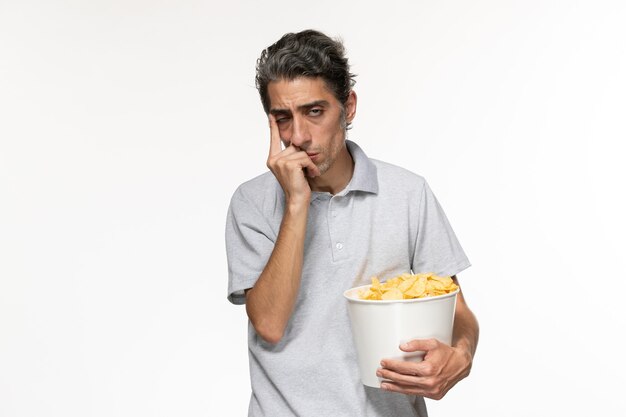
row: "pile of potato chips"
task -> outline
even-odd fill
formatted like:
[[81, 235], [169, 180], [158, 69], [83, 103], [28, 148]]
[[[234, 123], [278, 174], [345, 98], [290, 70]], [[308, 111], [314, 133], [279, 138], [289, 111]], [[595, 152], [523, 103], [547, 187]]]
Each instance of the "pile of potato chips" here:
[[397, 300], [419, 298], [447, 294], [458, 289], [458, 287], [450, 277], [441, 277], [431, 273], [422, 273], [414, 275], [406, 273], [381, 283], [377, 277], [372, 277], [372, 284], [369, 289], [360, 291], [359, 298], [367, 300]]

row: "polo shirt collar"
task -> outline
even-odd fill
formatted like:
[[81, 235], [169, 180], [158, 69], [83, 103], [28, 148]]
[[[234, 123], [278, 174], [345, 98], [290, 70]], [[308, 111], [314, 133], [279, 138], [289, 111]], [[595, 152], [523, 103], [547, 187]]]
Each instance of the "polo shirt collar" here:
[[361, 148], [355, 143], [349, 140], [346, 140], [346, 144], [355, 164], [353, 175], [351, 180], [346, 188], [346, 192], [353, 191], [362, 191], [377, 194], [378, 190], [377, 169], [373, 162], [369, 159]]

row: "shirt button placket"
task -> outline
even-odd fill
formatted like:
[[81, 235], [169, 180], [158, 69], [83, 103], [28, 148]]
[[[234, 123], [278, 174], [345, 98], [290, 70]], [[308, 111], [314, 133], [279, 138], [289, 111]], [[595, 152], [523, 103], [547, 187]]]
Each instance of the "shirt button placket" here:
[[346, 212], [343, 208], [341, 202], [347, 197], [335, 196], [329, 202], [329, 216], [331, 247], [334, 261], [339, 261], [348, 258], [348, 252], [346, 249], [345, 243], [347, 227], [345, 216], [346, 216]]

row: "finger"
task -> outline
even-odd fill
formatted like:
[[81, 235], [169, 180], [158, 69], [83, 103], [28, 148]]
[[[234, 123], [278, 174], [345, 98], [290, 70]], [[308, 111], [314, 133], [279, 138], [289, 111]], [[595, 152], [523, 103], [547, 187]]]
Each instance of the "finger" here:
[[381, 388], [391, 391], [400, 392], [405, 394], [420, 395], [435, 399], [441, 399], [445, 394], [454, 384], [449, 384], [449, 382], [435, 376], [427, 377], [418, 377], [396, 373], [385, 369], [378, 369], [376, 375], [383, 379], [381, 382]]
[[[283, 149], [279, 146], [280, 151], [276, 154], [273, 155], [274, 158], [279, 158], [292, 157], [290, 156], [301, 154], [299, 153], [303, 153], [300, 151], [292, 145], [287, 146]], [[272, 157], [272, 155], [269, 156]]]
[[307, 175], [312, 178], [316, 177], [320, 175], [320, 171], [319, 169], [306, 153], [305, 154], [308, 162], [307, 162], [305, 167], [307, 171]]
[[390, 381], [401, 384], [405, 384], [425, 388], [426, 381], [426, 377], [418, 376], [395, 372], [389, 369], [383, 368], [379, 368], [376, 373], [377, 376], [387, 381]]
[[402, 351], [409, 352], [422, 351], [427, 352], [436, 348], [440, 342], [436, 339], [433, 338], [429, 339], [415, 339], [408, 342], [404, 343], [399, 346]]
[[417, 386], [410, 384], [400, 383], [392, 381], [381, 381], [381, 389], [388, 391], [396, 392], [405, 394], [414, 395], [427, 396], [427, 389]]
[[281, 155], [281, 159], [283, 158], [288, 161], [298, 161], [302, 169], [306, 169], [308, 177], [315, 177], [320, 175], [319, 169], [306, 153], [307, 152], [301, 151], [295, 151], [291, 154], [287, 154], [288, 151], [292, 149], [297, 149], [291, 145], [286, 148]]
[[270, 114], [269, 113], [270, 135], [270, 148], [269, 155], [271, 156], [276, 155], [282, 151], [281, 140], [279, 131], [276, 120], [274, 115]]
[[445, 391], [441, 390], [426, 389], [405, 384], [400, 384], [388, 381], [384, 381], [381, 385], [381, 389], [388, 391], [400, 393], [408, 395], [416, 395], [437, 400], [440, 400], [445, 395]]
[[309, 157], [306, 152], [300, 151], [292, 145], [290, 145], [283, 150], [276, 158], [282, 161], [299, 161], [303, 169], [309, 162], [313, 163]]
[[427, 361], [415, 362], [386, 359], [380, 362], [383, 369], [392, 371], [401, 374], [412, 376], [430, 376], [433, 371], [433, 367], [431, 363]]
[[268, 168], [273, 171], [278, 168], [281, 164], [291, 156], [295, 154], [299, 153], [293, 146], [289, 146], [282, 150], [276, 154], [271, 154], [271, 149], [267, 160], [267, 164], [266, 164]]

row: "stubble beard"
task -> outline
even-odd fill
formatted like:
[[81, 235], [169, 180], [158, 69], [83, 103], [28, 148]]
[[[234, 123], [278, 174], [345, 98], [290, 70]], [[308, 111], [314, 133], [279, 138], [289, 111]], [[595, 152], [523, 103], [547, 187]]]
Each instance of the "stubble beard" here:
[[319, 153], [323, 155], [327, 155], [327, 158], [317, 165], [321, 175], [328, 171], [335, 161], [341, 150], [345, 146], [345, 141], [347, 138], [347, 131], [346, 126], [347, 126], [345, 114], [345, 109], [342, 105], [340, 116], [340, 127], [342, 131], [343, 136], [342, 140], [337, 141], [332, 148], [321, 149]]

